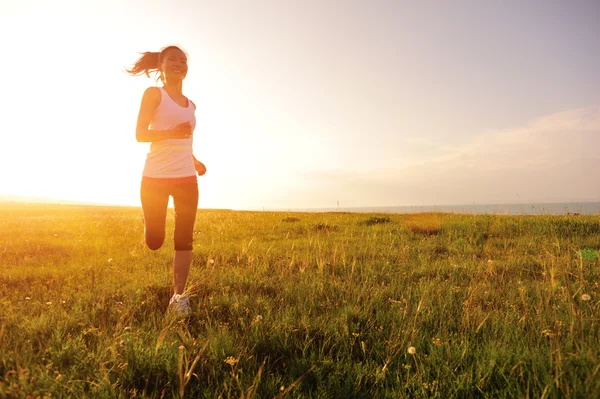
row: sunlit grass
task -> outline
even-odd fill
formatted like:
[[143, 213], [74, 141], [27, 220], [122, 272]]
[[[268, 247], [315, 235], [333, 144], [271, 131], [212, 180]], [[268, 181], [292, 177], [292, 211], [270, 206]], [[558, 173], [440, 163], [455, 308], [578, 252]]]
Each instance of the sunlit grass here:
[[[196, 227], [195, 257], [188, 287], [194, 313], [189, 320], [177, 320], [165, 313], [172, 288], [172, 241], [155, 253], [143, 247], [141, 211], [135, 208], [1, 205], [0, 222], [0, 397], [196, 397], [217, 398], [327, 397], [346, 398], [401, 397], [600, 397], [599, 271], [600, 223], [598, 216], [480, 216], [444, 214], [392, 215], [283, 213], [199, 211]], [[172, 237], [172, 218], [169, 214], [168, 235]]]
[[432, 235], [436, 234], [440, 234], [442, 231], [442, 217], [440, 214], [430, 213], [419, 214], [411, 215], [406, 218], [405, 222], [407, 226], [413, 233], [418, 234]]

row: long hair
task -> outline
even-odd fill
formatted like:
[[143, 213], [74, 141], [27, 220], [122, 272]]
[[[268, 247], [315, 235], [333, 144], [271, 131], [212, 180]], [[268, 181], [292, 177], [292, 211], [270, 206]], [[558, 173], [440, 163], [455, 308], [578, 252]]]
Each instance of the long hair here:
[[142, 53], [141, 57], [134, 63], [132, 67], [128, 69], [126, 67], [125, 71], [131, 75], [136, 76], [144, 74], [148, 77], [150, 77], [150, 73], [159, 73], [159, 77], [164, 84], [164, 75], [160, 70], [160, 66], [164, 57], [169, 50], [174, 49], [181, 50], [187, 57], [187, 54], [177, 46], [172, 45], [163, 48], [158, 52], [149, 52], [149, 51]]

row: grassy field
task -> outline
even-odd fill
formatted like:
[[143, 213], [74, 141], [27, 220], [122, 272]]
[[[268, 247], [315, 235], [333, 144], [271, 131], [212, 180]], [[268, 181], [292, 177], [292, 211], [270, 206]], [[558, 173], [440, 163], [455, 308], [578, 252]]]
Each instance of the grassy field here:
[[[172, 239], [155, 253], [144, 247], [141, 209], [127, 208], [0, 204], [0, 397], [53, 397], [128, 398], [132, 397], [255, 398], [541, 397], [600, 398], [600, 216], [481, 216], [438, 214], [398, 215], [200, 211], [196, 223], [195, 253], [189, 284], [193, 315], [187, 320], [178, 320], [164, 314], [172, 291]], [[169, 214], [168, 235], [172, 237], [173, 219]]]

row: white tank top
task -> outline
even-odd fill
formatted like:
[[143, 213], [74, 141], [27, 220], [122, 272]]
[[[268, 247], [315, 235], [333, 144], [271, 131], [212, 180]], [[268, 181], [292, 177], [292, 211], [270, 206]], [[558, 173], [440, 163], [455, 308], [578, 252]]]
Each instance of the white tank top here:
[[[155, 178], [176, 178], [196, 176], [196, 173], [192, 157], [193, 134], [189, 139], [168, 139], [151, 143], [149, 152], [148, 152], [143, 172], [143, 176]], [[196, 126], [195, 107], [189, 99], [187, 107], [183, 107], [173, 101], [164, 88], [160, 87], [161, 97], [161, 101], [149, 126], [149, 130], [165, 130], [174, 128], [177, 125], [184, 122], [189, 122], [192, 127], [192, 133]]]

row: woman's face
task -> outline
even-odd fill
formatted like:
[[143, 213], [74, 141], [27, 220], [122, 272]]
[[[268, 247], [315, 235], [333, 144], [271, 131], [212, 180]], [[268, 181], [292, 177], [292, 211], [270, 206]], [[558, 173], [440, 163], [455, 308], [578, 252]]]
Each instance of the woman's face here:
[[161, 64], [161, 70], [167, 80], [182, 80], [186, 77], [188, 69], [187, 62], [187, 57], [181, 50], [174, 48], [167, 50], [163, 57]]

